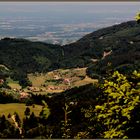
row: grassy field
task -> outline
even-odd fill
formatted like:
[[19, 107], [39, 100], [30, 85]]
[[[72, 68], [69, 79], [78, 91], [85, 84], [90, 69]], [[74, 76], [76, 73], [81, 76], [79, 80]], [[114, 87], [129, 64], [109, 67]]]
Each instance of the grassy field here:
[[21, 86], [17, 83], [8, 83], [8, 87], [9, 86], [13, 89], [21, 89]]
[[[0, 104], [0, 115], [5, 115], [7, 117], [9, 113], [12, 115], [15, 113], [13, 112], [17, 112], [22, 120], [24, 116], [24, 112], [27, 106], [24, 104], [20, 103], [8, 103], [6, 104]], [[43, 107], [39, 105], [35, 105], [34, 109], [32, 106], [28, 106], [29, 107], [31, 112], [34, 112], [36, 116], [38, 116], [42, 108]]]
[[37, 87], [39, 87], [44, 84], [46, 79], [46, 75], [44, 74], [38, 74], [36, 75], [32, 74], [28, 74], [28, 77], [31, 82], [32, 82], [32, 86]]
[[[56, 93], [61, 92], [67, 89], [72, 88], [76, 86], [80, 86], [85, 85], [91, 83], [98, 82], [96, 81], [98, 80], [89, 78], [86, 74], [86, 68], [77, 68], [73, 69], [60, 69], [49, 72], [45, 74], [38, 74], [40, 73], [32, 74], [28, 74], [28, 77], [31, 82], [33, 87], [38, 87], [39, 89], [43, 89], [41, 93], [43, 94], [52, 93]], [[70, 80], [70, 84], [67, 84], [63, 82], [64, 79], [68, 79]], [[48, 89], [49, 86], [56, 88], [57, 89]], [[59, 78], [57, 79], [54, 78]], [[60, 79], [61, 80], [57, 80], [59, 79]]]
[[80, 86], [92, 83], [97, 83], [99, 81], [96, 79], [91, 79], [91, 78], [87, 76], [82, 80], [78, 80], [80, 81], [75, 82], [75, 86]]
[[9, 86], [13, 89], [21, 89], [21, 86], [20, 86], [18, 81], [15, 81], [10, 78], [7, 78], [6, 81], [8, 82], [8, 86]]

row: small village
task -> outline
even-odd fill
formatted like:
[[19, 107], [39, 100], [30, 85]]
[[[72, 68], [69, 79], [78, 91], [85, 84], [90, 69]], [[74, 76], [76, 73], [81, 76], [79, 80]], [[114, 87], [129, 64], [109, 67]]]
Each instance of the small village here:
[[[40, 94], [45, 95], [49, 93], [50, 94], [59, 93], [77, 86], [85, 85], [85, 84], [97, 82], [97, 80], [94, 80], [86, 76], [86, 68], [76, 68], [78, 69], [74, 69], [62, 70], [63, 69], [56, 70], [49, 72], [46, 74], [38, 74], [40, 73], [33, 74], [29, 74], [28, 77], [32, 84], [32, 86], [27, 86], [26, 88], [22, 88], [18, 83], [19, 82], [11, 81], [13, 80], [8, 78], [6, 81], [9, 87], [9, 89], [3, 89], [5, 94], [11, 94], [16, 98], [17, 98], [21, 101], [23, 101], [29, 98], [30, 98], [31, 94], [30, 93], [36, 94]], [[0, 85], [4, 84], [5, 80], [4, 79], [0, 79]]]

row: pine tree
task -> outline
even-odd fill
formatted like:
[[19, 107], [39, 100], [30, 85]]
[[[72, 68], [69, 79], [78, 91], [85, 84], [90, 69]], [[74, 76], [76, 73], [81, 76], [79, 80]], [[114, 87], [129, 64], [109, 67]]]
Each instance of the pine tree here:
[[26, 117], [29, 117], [30, 113], [30, 109], [31, 108], [27, 107], [24, 113]]

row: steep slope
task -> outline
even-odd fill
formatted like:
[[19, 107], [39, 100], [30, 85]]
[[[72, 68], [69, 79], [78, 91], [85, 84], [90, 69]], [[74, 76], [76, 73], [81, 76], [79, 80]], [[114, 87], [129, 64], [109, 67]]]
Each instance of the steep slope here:
[[[75, 43], [68, 45], [64, 46], [64, 49], [66, 53], [67, 59], [69, 56], [69, 60], [74, 62], [75, 61], [84, 62], [84, 65], [89, 66], [88, 73], [91, 77], [91, 74], [95, 73], [101, 75], [106, 74], [106, 72], [110, 69], [114, 69], [119, 70], [123, 72], [129, 72], [135, 69], [140, 69], [140, 24], [138, 24], [134, 21], [131, 21], [123, 23], [116, 25], [106, 28], [101, 29], [85, 36], [81, 39]], [[68, 52], [72, 52], [69, 55]], [[74, 57], [72, 57], [73, 55], [74, 53]]]
[[[65, 53], [68, 55], [66, 56], [71, 55], [71, 57], [74, 53], [78, 55], [78, 54], [80, 55], [84, 53], [84, 54], [91, 51], [95, 53], [96, 53], [97, 57], [101, 57], [103, 52], [105, 48], [118, 45], [119, 44], [121, 43], [125, 44], [126, 43], [125, 41], [127, 38], [127, 41], [133, 39], [133, 38], [138, 39], [139, 37], [140, 29], [140, 25], [138, 24], [134, 21], [128, 21], [130, 22], [125, 22], [120, 24], [98, 30], [85, 36], [76, 42], [71, 44], [67, 45], [64, 46]], [[115, 41], [114, 43], [115, 40], [118, 44], [115, 44], [114, 45]], [[71, 50], [71, 53], [67, 53], [70, 52]], [[80, 50], [79, 48], [80, 46]], [[69, 47], [70, 46], [72, 47]]]
[[76, 42], [74, 43], [63, 46], [55, 45], [48, 44], [39, 42], [32, 42], [27, 40], [21, 39], [13, 39], [5, 38], [0, 41], [0, 64], [4, 65], [10, 69], [14, 75], [26, 77], [26, 73], [39, 72], [44, 72], [49, 71], [60, 68], [88, 67], [89, 67], [87, 72], [91, 76], [96, 75], [94, 74], [100, 75], [105, 74], [110, 69], [118, 69], [122, 71], [126, 71], [128, 72], [134, 69], [139, 69], [140, 67], [140, 24], [138, 24], [134, 21], [127, 22], [116, 25], [106, 28], [101, 29], [85, 36]]
[[5, 38], [0, 41], [0, 64], [2, 64], [8, 67], [16, 75], [26, 75], [27, 73], [38, 72], [42, 72], [49, 71], [53, 69], [57, 68], [57, 64], [62, 55], [61, 46], [48, 44], [43, 43], [39, 42], [32, 42], [27, 40], [21, 39], [15, 39]]

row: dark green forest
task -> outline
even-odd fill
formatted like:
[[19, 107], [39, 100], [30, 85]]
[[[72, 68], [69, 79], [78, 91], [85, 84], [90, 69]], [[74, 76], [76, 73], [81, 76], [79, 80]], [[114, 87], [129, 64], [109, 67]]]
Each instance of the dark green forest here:
[[[140, 73], [134, 71], [130, 76], [125, 76], [116, 71], [106, 79], [102, 81], [95, 85], [91, 84], [87, 85], [78, 88], [71, 89], [60, 94], [56, 95], [51, 98], [47, 96], [39, 95], [32, 95], [30, 103], [28, 102], [26, 110], [24, 112], [24, 117], [22, 121], [17, 113], [14, 114], [15, 120], [15, 124], [11, 123], [10, 119], [11, 115], [5, 116], [4, 115], [0, 117], [0, 130], [1, 128], [0, 135], [1, 138], [66, 138], [104, 138], [139, 138], [140, 136], [139, 132], [140, 126], [140, 93]], [[34, 105], [37, 104], [42, 104], [42, 110], [37, 118], [33, 112], [32, 113], [28, 107], [30, 105]], [[8, 98], [4, 100], [8, 100], [13, 101]]]
[[[5, 38], [0, 40], [0, 104], [13, 103], [25, 103], [27, 107], [24, 111], [23, 109], [24, 115], [23, 119], [21, 119], [18, 113], [4, 115], [0, 116], [0, 138], [60, 138], [69, 139], [67, 138], [82, 139], [107, 138], [107, 139], [118, 138], [140, 138], [139, 128], [140, 130], [140, 50], [140, 25], [134, 21], [130, 21], [98, 30], [85, 36], [74, 43], [62, 46], [43, 43], [41, 42], [33, 42], [23, 39], [17, 39]], [[23, 100], [19, 100], [18, 96], [15, 91], [11, 91], [5, 79], [8, 77], [18, 81], [22, 88], [32, 85], [26, 74], [33, 73], [44, 73], [61, 68], [65, 69], [68, 68], [83, 68], [88, 67], [86, 72], [88, 76], [94, 79], [98, 79], [97, 83], [78, 86], [60, 93], [44, 94], [35, 94], [30, 92], [30, 98]], [[34, 106], [37, 105], [42, 105], [42, 109], [37, 117], [30, 109], [29, 106]]]
[[[89, 67], [87, 74], [92, 77], [95, 74], [100, 76], [101, 75], [106, 74], [109, 69], [117, 70], [121, 72], [129, 73], [140, 68], [140, 63], [139, 65], [140, 57], [139, 49], [140, 41], [140, 25], [135, 21], [129, 21], [124, 23], [123, 23], [109, 27], [98, 30], [92, 33], [85, 36], [76, 42], [74, 43], [62, 46], [43, 43], [41, 42], [32, 42], [27, 40], [21, 39], [16, 39], [5, 38], [0, 41], [0, 63], [8, 68], [11, 72], [12, 77], [19, 80], [27, 77], [27, 73], [44, 72], [54, 70], [60, 68], [68, 68], [85, 67]], [[104, 52], [109, 52], [111, 53], [104, 58]], [[93, 62], [92, 59], [96, 59], [96, 62]]]

